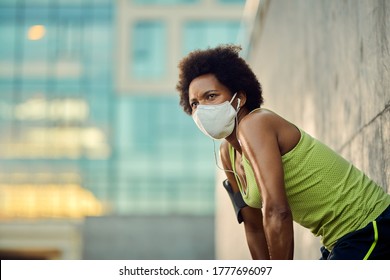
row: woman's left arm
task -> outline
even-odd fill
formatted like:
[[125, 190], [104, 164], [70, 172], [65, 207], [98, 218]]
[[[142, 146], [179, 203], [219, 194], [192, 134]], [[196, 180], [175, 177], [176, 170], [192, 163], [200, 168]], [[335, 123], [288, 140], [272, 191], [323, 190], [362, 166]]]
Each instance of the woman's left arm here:
[[278, 137], [280, 127], [278, 126], [280, 123], [276, 116], [271, 113], [249, 114], [240, 124], [239, 129], [239, 137], [243, 152], [251, 163], [262, 198], [263, 204], [263, 224], [271, 259], [293, 259], [294, 246], [293, 233], [293, 224], [292, 215], [287, 198], [284, 181], [284, 174]]

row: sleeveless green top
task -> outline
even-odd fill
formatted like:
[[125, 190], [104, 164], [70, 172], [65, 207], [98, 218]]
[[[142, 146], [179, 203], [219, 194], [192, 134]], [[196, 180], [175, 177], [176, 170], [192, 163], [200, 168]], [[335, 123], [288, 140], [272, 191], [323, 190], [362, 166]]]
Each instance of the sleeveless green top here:
[[[362, 228], [374, 220], [390, 205], [390, 196], [378, 185], [350, 163], [328, 147], [300, 129], [301, 135], [300, 140], [296, 146], [282, 157], [286, 193], [294, 221], [307, 228], [316, 236], [321, 236], [323, 245], [330, 251], [338, 239], [348, 233]], [[235, 169], [235, 149], [229, 144], [229, 151], [231, 162], [236, 179], [244, 200], [250, 207], [261, 208], [262, 204], [261, 195], [250, 162], [242, 155], [242, 161], [247, 183], [245, 194]]]

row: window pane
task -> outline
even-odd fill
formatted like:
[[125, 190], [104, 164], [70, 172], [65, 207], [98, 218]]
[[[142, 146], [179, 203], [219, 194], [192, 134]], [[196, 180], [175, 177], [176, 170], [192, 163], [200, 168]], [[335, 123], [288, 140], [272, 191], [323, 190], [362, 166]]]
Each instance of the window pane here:
[[199, 0], [134, 0], [135, 4], [142, 5], [147, 5], [154, 4], [163, 5], [182, 4], [191, 4], [199, 2]]
[[224, 4], [237, 4], [244, 5], [246, 0], [218, 0], [219, 3]]
[[142, 80], [153, 78], [161, 78], [163, 75], [166, 63], [165, 56], [166, 58], [166, 28], [164, 22], [154, 21], [141, 21], [135, 24], [133, 32], [133, 36], [129, 37], [133, 40], [129, 43], [133, 46], [132, 58], [130, 62], [132, 71], [132, 78]]
[[240, 21], [191, 21], [186, 23], [184, 29], [184, 54], [185, 54], [195, 49], [202, 48], [213, 47], [220, 44], [237, 43], [237, 39], [240, 28]]

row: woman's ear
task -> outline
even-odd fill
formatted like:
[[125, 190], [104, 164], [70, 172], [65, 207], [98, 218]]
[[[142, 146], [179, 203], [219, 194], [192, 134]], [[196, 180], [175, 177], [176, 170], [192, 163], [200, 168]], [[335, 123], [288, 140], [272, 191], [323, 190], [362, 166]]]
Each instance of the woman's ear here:
[[238, 105], [241, 109], [246, 103], [246, 99], [247, 101], [246, 95], [244, 91], [239, 91], [237, 97], [238, 103]]

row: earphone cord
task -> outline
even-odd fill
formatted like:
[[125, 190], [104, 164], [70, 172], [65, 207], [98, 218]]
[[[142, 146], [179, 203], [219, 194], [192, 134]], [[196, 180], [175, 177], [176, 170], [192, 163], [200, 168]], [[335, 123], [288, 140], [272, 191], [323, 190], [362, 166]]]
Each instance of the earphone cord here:
[[[222, 168], [218, 163], [218, 158], [217, 160], [215, 145], [215, 140], [213, 139], [214, 157], [217, 168], [225, 172], [229, 172], [235, 175], [236, 177], [240, 182], [239, 182], [241, 186], [243, 186], [243, 182], [245, 182], [241, 176], [236, 172], [235, 171]], [[240, 191], [244, 194], [247, 194], [248, 189], [246, 186], [246, 193], [244, 191], [240, 189]]]
[[[215, 163], [218, 169], [219, 169], [225, 172], [229, 172], [235, 175], [236, 177], [240, 182], [239, 182], [242, 187], [244, 182], [246, 181], [236, 172], [233, 170], [231, 170], [225, 169], [220, 166], [219, 167], [217, 156], [216, 157], [215, 141], [216, 140], [212, 139], [213, 141], [214, 155]], [[237, 141], [240, 143], [237, 132], [238, 124], [238, 118], [236, 114], [235, 120], [236, 124], [235, 131]], [[238, 105], [236, 110], [238, 115], [238, 112], [240, 108], [240, 100], [238, 97]], [[248, 189], [246, 186], [246, 191], [247, 193]], [[240, 191], [245, 194], [241, 189]]]

